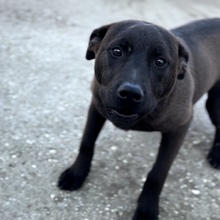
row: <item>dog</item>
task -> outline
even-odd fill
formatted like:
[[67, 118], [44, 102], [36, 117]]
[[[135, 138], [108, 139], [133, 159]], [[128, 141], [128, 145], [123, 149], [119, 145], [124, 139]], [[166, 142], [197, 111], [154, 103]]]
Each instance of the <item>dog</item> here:
[[78, 155], [74, 164], [62, 173], [58, 182], [58, 187], [63, 190], [75, 190], [81, 187], [89, 172], [94, 151], [95, 142], [106, 120], [110, 120], [114, 125], [124, 130], [155, 131], [161, 132], [162, 136], [158, 153], [154, 164], [148, 175], [138, 200], [137, 207], [132, 220], [158, 220], [159, 197], [171, 166], [183, 142], [193, 116], [193, 106], [204, 93], [208, 92], [208, 98], [206, 102], [206, 108], [216, 131], [214, 141], [207, 157], [208, 161], [213, 168], [220, 169], [220, 18], [211, 18], [192, 22], [169, 31], [159, 26], [144, 21], [128, 20], [106, 25], [94, 30], [91, 35], [86, 55], [87, 60], [95, 59], [95, 74], [92, 84], [92, 97], [87, 120]]

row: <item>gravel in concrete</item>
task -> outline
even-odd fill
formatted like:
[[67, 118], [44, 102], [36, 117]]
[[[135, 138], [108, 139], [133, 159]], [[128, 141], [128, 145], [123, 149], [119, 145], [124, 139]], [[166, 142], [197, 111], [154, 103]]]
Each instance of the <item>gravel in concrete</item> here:
[[[0, 138], [0, 220], [130, 220], [135, 209], [137, 197], [143, 184], [146, 175], [154, 161], [160, 138], [159, 133], [125, 132], [114, 127], [111, 123], [107, 123], [97, 142], [97, 149], [93, 164], [92, 170], [83, 188], [79, 191], [70, 193], [59, 191], [56, 186], [57, 179], [62, 171], [73, 162], [77, 152], [86, 118], [88, 106], [91, 98], [90, 83], [93, 76], [93, 61], [89, 62], [84, 59], [89, 36], [92, 30], [104, 24], [125, 19], [139, 19], [149, 21], [170, 28], [201, 18], [215, 17], [220, 15], [220, 2], [216, 0], [181, 1], [171, 0], [138, 0], [110, 1], [96, 0], [90, 1], [60, 0], [0, 0]], [[195, 117], [185, 142], [170, 172], [161, 196], [160, 211], [162, 220], [220, 220], [220, 172], [213, 169], [209, 166], [205, 158], [212, 142], [214, 129], [205, 111], [204, 105], [205, 95], [195, 108]]]

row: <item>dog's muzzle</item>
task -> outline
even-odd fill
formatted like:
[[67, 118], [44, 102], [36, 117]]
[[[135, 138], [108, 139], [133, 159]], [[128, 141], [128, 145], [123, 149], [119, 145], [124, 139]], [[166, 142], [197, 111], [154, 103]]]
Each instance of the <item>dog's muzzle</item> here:
[[116, 126], [123, 128], [128, 128], [136, 123], [140, 117], [140, 109], [143, 103], [142, 102], [144, 98], [144, 93], [140, 86], [138, 84], [134, 84], [126, 82], [122, 84], [121, 84], [116, 91], [112, 104], [113, 105], [107, 105], [106, 108], [108, 115], [109, 120], [113, 122]]

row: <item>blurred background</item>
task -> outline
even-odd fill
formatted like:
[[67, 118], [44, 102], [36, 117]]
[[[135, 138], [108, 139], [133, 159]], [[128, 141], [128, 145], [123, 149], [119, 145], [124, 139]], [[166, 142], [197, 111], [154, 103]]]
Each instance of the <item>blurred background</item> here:
[[[159, 133], [127, 132], [118, 129], [108, 122], [102, 132], [97, 142], [97, 148], [91, 172], [83, 188], [79, 191], [70, 193], [59, 191], [56, 186], [57, 179], [62, 171], [73, 162], [76, 155], [82, 134], [91, 97], [90, 86], [93, 75], [93, 67], [94, 61], [85, 61], [85, 54], [89, 37], [93, 29], [105, 24], [126, 19], [137, 19], [144, 20], [158, 24], [168, 28], [172, 28], [193, 20], [212, 17], [218, 17], [220, 13], [220, 1], [216, 0], [181, 1], [171, 0], [128, 0], [118, 1], [96, 0], [90, 1], [62, 0], [0, 0], [0, 220], [127, 220], [131, 218], [136, 206], [136, 201], [146, 176], [150, 169], [157, 153], [160, 137]], [[214, 130], [205, 111], [204, 105], [205, 95], [195, 108], [195, 117], [184, 144], [170, 172], [161, 197], [160, 207], [161, 219], [166, 220], [220, 220], [220, 172], [210, 168], [205, 158], [212, 142]]]

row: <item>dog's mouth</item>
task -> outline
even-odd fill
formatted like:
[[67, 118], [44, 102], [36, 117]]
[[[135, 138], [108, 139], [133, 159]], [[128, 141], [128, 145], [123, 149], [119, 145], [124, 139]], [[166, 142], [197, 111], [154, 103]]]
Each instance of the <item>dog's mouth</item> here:
[[118, 109], [110, 108], [108, 107], [107, 109], [108, 113], [115, 115], [119, 117], [130, 119], [137, 119], [139, 116], [139, 114], [135, 113], [128, 109]]

